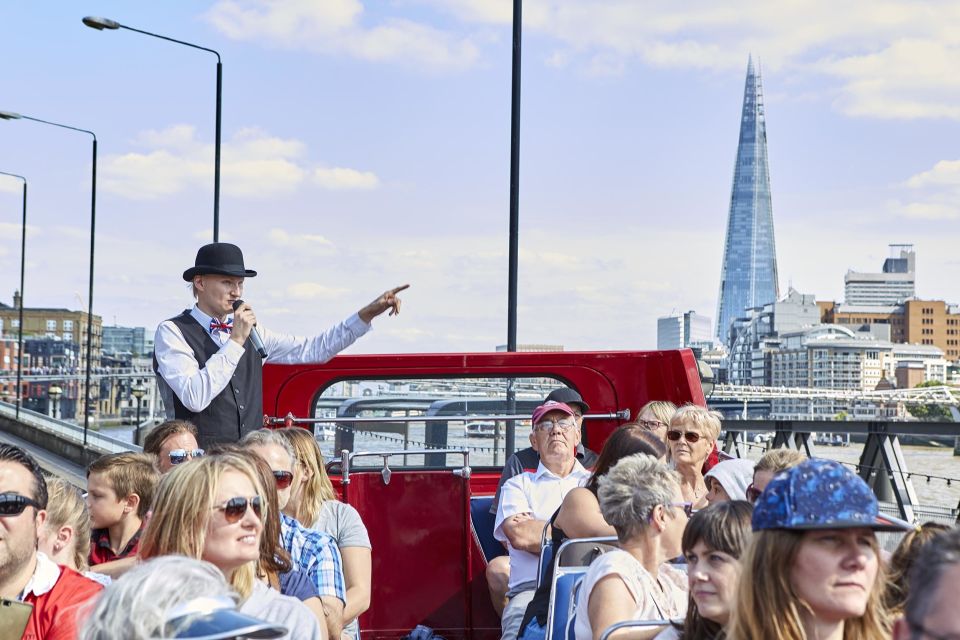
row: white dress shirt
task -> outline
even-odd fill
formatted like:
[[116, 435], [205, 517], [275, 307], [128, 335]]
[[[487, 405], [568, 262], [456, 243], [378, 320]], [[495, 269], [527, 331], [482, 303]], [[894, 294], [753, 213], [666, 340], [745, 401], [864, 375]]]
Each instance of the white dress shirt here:
[[[191, 315], [221, 347], [203, 366], [198, 363], [194, 353], [178, 327], [170, 320], [160, 323], [155, 336], [155, 355], [158, 365], [160, 392], [164, 398], [168, 418], [173, 418], [174, 405], [166, 397], [171, 392], [176, 395], [187, 409], [195, 413], [203, 411], [228, 385], [246, 348], [229, 339], [230, 333], [217, 331], [209, 334], [211, 317], [194, 305]], [[258, 324], [257, 328], [268, 354], [265, 363], [280, 364], [325, 363], [370, 330], [371, 325], [361, 320], [358, 314], [353, 315], [321, 334], [313, 337], [301, 337], [271, 332]]]
[[507, 543], [510, 559], [510, 568], [509, 589], [513, 592], [516, 588], [526, 586], [535, 587], [539, 561], [538, 555], [513, 548], [503, 530], [503, 522], [508, 518], [521, 513], [529, 513], [537, 520], [547, 521], [560, 506], [566, 494], [571, 490], [585, 483], [591, 474], [576, 459], [571, 473], [562, 478], [554, 474], [541, 463], [535, 472], [525, 472], [508, 479], [503, 485], [495, 523], [494, 536], [497, 540]]

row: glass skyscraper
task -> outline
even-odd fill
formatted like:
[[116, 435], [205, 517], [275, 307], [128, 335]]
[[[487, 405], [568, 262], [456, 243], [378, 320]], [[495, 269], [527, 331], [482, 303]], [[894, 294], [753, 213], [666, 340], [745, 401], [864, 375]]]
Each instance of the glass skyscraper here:
[[738, 148], [729, 210], [718, 304], [716, 334], [721, 342], [728, 345], [730, 326], [733, 320], [745, 316], [745, 309], [763, 306], [778, 299], [778, 281], [763, 99], [760, 71], [753, 66], [752, 57], [748, 60]]

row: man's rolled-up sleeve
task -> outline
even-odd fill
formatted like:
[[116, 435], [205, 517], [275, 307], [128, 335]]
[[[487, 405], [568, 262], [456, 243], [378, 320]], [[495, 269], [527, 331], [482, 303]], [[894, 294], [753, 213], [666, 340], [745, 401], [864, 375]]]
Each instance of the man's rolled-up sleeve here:
[[508, 518], [518, 514], [527, 513], [533, 513], [533, 509], [524, 490], [523, 475], [512, 477], [503, 485], [494, 528], [494, 538], [502, 542], [507, 542], [508, 538], [503, 530], [503, 522]]

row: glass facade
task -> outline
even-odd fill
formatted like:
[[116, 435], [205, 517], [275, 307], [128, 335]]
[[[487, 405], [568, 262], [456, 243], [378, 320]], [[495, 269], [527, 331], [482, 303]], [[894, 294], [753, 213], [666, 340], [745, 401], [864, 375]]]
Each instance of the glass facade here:
[[736, 319], [745, 315], [745, 309], [759, 307], [779, 299], [776, 256], [761, 77], [750, 59], [748, 63], [738, 147], [727, 227], [720, 289], [718, 302], [716, 335], [723, 344], [728, 342], [730, 324]]

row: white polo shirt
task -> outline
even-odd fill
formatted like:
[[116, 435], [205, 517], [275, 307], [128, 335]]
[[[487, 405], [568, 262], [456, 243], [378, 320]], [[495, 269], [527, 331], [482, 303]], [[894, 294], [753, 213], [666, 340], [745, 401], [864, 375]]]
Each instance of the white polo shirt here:
[[512, 591], [529, 583], [529, 588], [535, 588], [539, 559], [538, 555], [513, 548], [502, 528], [504, 520], [517, 514], [528, 513], [538, 520], [547, 521], [560, 506], [566, 494], [572, 489], [583, 485], [591, 474], [576, 459], [571, 473], [562, 478], [554, 474], [541, 463], [535, 472], [525, 472], [510, 478], [503, 485], [495, 523], [494, 538], [507, 544], [511, 568], [508, 588]]

